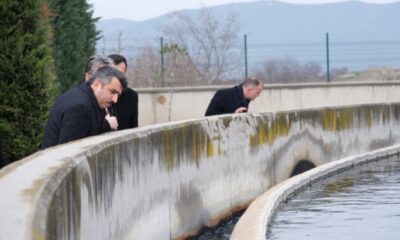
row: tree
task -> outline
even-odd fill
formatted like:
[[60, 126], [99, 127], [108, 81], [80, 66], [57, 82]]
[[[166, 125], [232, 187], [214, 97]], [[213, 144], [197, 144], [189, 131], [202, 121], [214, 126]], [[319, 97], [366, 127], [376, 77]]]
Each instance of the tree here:
[[188, 50], [187, 59], [191, 61], [196, 68], [203, 81], [208, 83], [212, 83], [223, 78], [232, 78], [232, 69], [237, 69], [240, 62], [240, 52], [235, 48], [239, 41], [238, 35], [240, 31], [238, 13], [232, 12], [225, 16], [220, 16], [216, 17], [211, 8], [202, 8], [197, 16], [190, 16], [182, 12], [177, 12], [171, 15], [171, 23], [161, 27], [162, 34], [170, 44], [175, 44]]
[[53, 16], [51, 21], [54, 31], [54, 39], [53, 46], [56, 76], [59, 87], [59, 92], [63, 92], [68, 89], [78, 84], [83, 78], [85, 64], [88, 58], [95, 54], [95, 46], [99, 34], [96, 30], [95, 22], [99, 19], [97, 18], [92, 18], [93, 12], [92, 6], [87, 3], [86, 0], [47, 0], [52, 11]]
[[[165, 44], [162, 49], [158, 49], [152, 46], [146, 46], [139, 49], [136, 57], [130, 60], [132, 63], [127, 71], [127, 76], [130, 81], [129, 84], [134, 87], [151, 87], [174, 86], [186, 86], [203, 85], [206, 83], [202, 79], [196, 67], [193, 63], [189, 55], [187, 54], [186, 49], [182, 48], [175, 44]], [[165, 58], [163, 70], [161, 70], [161, 53]]]
[[53, 86], [51, 53], [49, 48], [50, 42], [49, 27], [47, 19], [48, 15], [47, 7], [42, 0], [25, 0], [23, 4], [14, 0], [1, 0], [0, 5], [0, 90], [0, 139], [3, 150], [4, 161], [1, 165], [17, 160], [38, 150], [42, 137]]
[[166, 44], [161, 48], [160, 52], [166, 59], [159, 81], [161, 86], [185, 86], [189, 85], [191, 86], [196, 85], [200, 85], [205, 83], [198, 71], [191, 58], [188, 54], [186, 49], [181, 47], [176, 44]]
[[256, 72], [256, 76], [261, 80], [266, 83], [285, 83], [306, 82], [321, 81], [321, 76], [322, 68], [318, 63], [312, 62], [302, 63], [292, 58], [288, 57], [283, 59], [274, 59], [268, 60], [264, 62], [262, 67]]
[[134, 87], [154, 87], [158, 86], [158, 79], [160, 79], [160, 54], [154, 47], [150, 46], [145, 46], [139, 50], [137, 57], [131, 60], [127, 72], [127, 76], [130, 82], [127, 84]]

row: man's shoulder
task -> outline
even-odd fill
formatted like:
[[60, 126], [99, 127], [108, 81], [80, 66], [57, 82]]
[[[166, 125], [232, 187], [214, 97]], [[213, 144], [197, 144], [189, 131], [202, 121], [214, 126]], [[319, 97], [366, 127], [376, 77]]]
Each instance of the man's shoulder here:
[[87, 94], [89, 87], [86, 83], [83, 83], [79, 85], [69, 89], [59, 96], [62, 97], [69, 97], [74, 95], [79, 96], [83, 96]]
[[125, 89], [124, 92], [125, 95], [130, 98], [136, 98], [138, 97], [138, 93], [134, 90], [128, 87], [128, 88]]
[[233, 87], [221, 89], [216, 92], [216, 94], [223, 95], [231, 95], [236, 93], [236, 90], [237, 86], [235, 86]]
[[123, 106], [128, 105], [126, 106], [131, 106], [132, 102], [138, 101], [138, 93], [135, 91], [129, 88], [126, 88], [123, 93], [119, 98], [116, 105], [119, 106]]
[[68, 90], [61, 95], [60, 95], [56, 101], [56, 105], [61, 105], [65, 107], [71, 107], [77, 105], [82, 105], [82, 106], [86, 105], [90, 105], [90, 98], [87, 92], [87, 91], [86, 87], [85, 87], [81, 85], [75, 87]]

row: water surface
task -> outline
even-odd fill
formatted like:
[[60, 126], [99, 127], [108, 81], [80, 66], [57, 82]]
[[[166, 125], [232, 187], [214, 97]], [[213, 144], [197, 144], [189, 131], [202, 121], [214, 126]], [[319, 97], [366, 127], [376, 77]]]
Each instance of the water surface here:
[[326, 239], [345, 240], [364, 240], [375, 239], [400, 240], [400, 161], [397, 157], [384, 160], [376, 161], [336, 175], [305, 188], [285, 203], [281, 204], [270, 226], [266, 238], [270, 240], [297, 240], [301, 239], [314, 240]]

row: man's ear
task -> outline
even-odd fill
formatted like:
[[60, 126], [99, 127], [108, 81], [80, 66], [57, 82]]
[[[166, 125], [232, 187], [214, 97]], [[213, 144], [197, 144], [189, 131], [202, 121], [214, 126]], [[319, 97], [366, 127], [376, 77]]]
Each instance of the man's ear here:
[[92, 75], [86, 72], [85, 75], [85, 81], [89, 80], [91, 76]]
[[102, 87], [100, 86], [102, 86], [100, 81], [98, 80], [94, 80], [91, 84], [91, 88], [94, 90], [96, 90], [100, 88]]

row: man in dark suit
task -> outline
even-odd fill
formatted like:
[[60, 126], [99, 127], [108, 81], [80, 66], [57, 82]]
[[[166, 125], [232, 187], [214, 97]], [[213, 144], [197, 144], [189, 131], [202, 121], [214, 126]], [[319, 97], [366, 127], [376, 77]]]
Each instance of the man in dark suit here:
[[[94, 55], [89, 58], [86, 63], [85, 68], [84, 81], [88, 81], [93, 75], [96, 71], [99, 68], [103, 66], [111, 66], [115, 67], [113, 60], [109, 58], [105, 58], [97, 55]], [[101, 110], [101, 114], [103, 117], [99, 133], [103, 133], [118, 129], [118, 122], [116, 117], [111, 115], [107, 112], [107, 108]], [[119, 102], [121, 98], [121, 95], [118, 100]]]
[[254, 100], [260, 94], [263, 89], [263, 86], [260, 80], [252, 77], [246, 79], [243, 83], [237, 86], [230, 88], [217, 91], [213, 97], [206, 111], [205, 116], [209, 116], [222, 114], [237, 113], [247, 112], [250, 101]]
[[89, 80], [70, 90], [62, 94], [55, 102], [50, 112], [48, 120], [46, 125], [45, 132], [41, 147], [43, 149], [60, 144], [90, 136], [95, 135], [100, 133], [100, 128], [103, 117], [101, 113], [103, 109], [109, 107], [118, 101], [118, 98], [127, 85], [125, 76], [113, 67], [107, 66], [101, 66]]
[[[138, 127], [138, 93], [130, 88], [128, 86], [125, 90], [120, 97], [117, 103], [110, 108], [108, 108], [111, 115], [116, 116], [118, 123], [118, 130], [122, 130], [125, 129]], [[118, 69], [123, 73], [126, 73], [128, 67], [126, 58], [118, 54], [112, 54], [107, 57], [112, 59], [115, 66]]]

